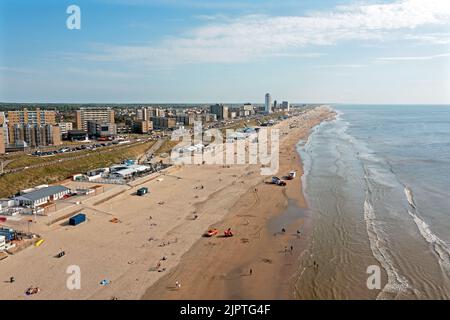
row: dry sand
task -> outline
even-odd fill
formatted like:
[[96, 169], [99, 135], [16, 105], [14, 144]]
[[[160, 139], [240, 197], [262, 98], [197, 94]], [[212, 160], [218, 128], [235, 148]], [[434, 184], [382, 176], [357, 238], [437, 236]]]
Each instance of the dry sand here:
[[[301, 165], [294, 147], [298, 140], [306, 138], [311, 127], [331, 116], [328, 109], [320, 108], [309, 112], [298, 128], [289, 129], [289, 125], [298, 121], [292, 118], [277, 125], [284, 133], [280, 149], [280, 177], [295, 168], [298, 176], [284, 188], [263, 183], [268, 177], [260, 176], [259, 165], [234, 165], [227, 167], [216, 165], [198, 166], [194, 165], [172, 168], [158, 179], [143, 178], [132, 186], [108, 186], [105, 194], [82, 200], [81, 204], [71, 203], [65, 210], [78, 210], [87, 214], [88, 221], [75, 227], [67, 226], [65, 219], [50, 226], [46, 224], [53, 218], [41, 218], [31, 227], [46, 240], [40, 247], [30, 247], [0, 262], [0, 299], [112, 299], [135, 299], [143, 297], [147, 299], [262, 298], [291, 298], [289, 277], [295, 273], [296, 260], [300, 257], [308, 231], [307, 211], [301, 219], [280, 216], [291, 200], [291, 207], [306, 208], [301, 189]], [[67, 268], [72, 264], [81, 268], [81, 290], [70, 290], [66, 288]], [[231, 226], [235, 233], [233, 238], [201, 238], [203, 232], [212, 226], [223, 230]], [[31, 285], [40, 287], [41, 292], [33, 296], [25, 296], [24, 291]], [[150, 194], [140, 197], [135, 195], [136, 190], [143, 186], [149, 187]], [[285, 222], [286, 234], [273, 235]], [[284, 253], [284, 246], [294, 245], [294, 253]], [[58, 259], [53, 256], [64, 249], [67, 255]], [[22, 221], [13, 226], [26, 230], [26, 222]], [[301, 226], [303, 234], [298, 238], [295, 232]], [[110, 280], [110, 285], [99, 285], [103, 279]], [[17, 280], [13, 283], [6, 282], [11, 275]], [[175, 288], [175, 281], [181, 281], [181, 289]], [[119, 218], [119, 223], [109, 222], [114, 217]], [[105, 202], [100, 200], [111, 196], [115, 196]], [[252, 276], [247, 275], [251, 267], [253, 272]]]

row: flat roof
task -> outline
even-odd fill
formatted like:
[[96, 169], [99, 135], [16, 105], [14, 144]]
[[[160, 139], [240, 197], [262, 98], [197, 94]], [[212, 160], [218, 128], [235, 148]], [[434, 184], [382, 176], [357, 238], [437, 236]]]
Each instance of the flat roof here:
[[15, 199], [22, 199], [34, 201], [62, 192], [67, 191], [71, 190], [70, 189], [63, 186], [48, 186], [50, 187], [40, 189], [32, 192], [21, 195], [22, 196], [15, 197]]
[[124, 176], [130, 175], [136, 172], [136, 170], [132, 169], [121, 169], [123, 170], [119, 170], [114, 173]]

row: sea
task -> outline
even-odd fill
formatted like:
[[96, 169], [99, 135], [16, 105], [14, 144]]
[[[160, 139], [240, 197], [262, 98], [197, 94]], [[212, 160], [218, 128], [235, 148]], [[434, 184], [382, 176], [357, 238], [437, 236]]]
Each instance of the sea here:
[[308, 241], [308, 249], [303, 253], [295, 286], [298, 299], [450, 299], [450, 106], [438, 105], [331, 105], [332, 109], [338, 113], [335, 120], [322, 123], [314, 128], [307, 141], [300, 141], [297, 146], [303, 162], [304, 172], [302, 181], [312, 220], [312, 234]]

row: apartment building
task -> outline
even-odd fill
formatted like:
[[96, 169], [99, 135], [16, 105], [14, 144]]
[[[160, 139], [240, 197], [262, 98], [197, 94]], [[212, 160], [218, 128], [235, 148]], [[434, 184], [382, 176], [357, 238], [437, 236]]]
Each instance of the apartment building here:
[[[43, 110], [38, 108], [35, 110], [29, 110], [25, 109], [21, 110], [7, 111], [7, 119], [5, 119], [4, 115], [0, 115], [0, 121], [7, 124], [8, 131], [7, 140], [7, 144], [15, 144], [18, 140], [20, 145], [24, 140], [23, 137], [24, 137], [23, 130], [32, 130], [26, 128], [38, 126], [37, 127], [49, 125], [55, 126], [56, 122], [56, 115], [55, 111]], [[21, 131], [18, 133], [16, 132]]]
[[181, 123], [184, 125], [193, 125], [194, 123], [195, 118], [194, 115], [182, 114], [178, 115], [177, 114], [175, 118], [177, 123]]
[[115, 123], [114, 118], [114, 111], [110, 108], [82, 108], [76, 111], [76, 129], [79, 130], [88, 131], [88, 121], [98, 121], [102, 123], [108, 123], [113, 124]]
[[61, 129], [57, 126], [49, 124], [42, 125], [38, 124], [19, 124], [15, 123], [17, 124], [10, 125], [9, 136], [10, 139], [8, 144], [14, 146], [35, 147], [39, 146], [56, 145], [61, 145]]
[[67, 134], [69, 130], [70, 131], [73, 130], [73, 124], [70, 122], [62, 122], [58, 123], [58, 125], [59, 126], [61, 130], [61, 134]]
[[175, 118], [161, 117], [152, 117], [153, 128], [156, 129], [163, 130], [170, 129], [176, 127], [176, 120]]
[[87, 131], [89, 135], [89, 136], [98, 137], [107, 137], [116, 136], [117, 134], [117, 125], [113, 123], [110, 123], [104, 122], [97, 120], [91, 120], [87, 121]]
[[133, 127], [133, 131], [136, 133], [144, 134], [149, 132], [153, 130], [153, 122], [149, 120], [138, 120], [134, 122]]
[[225, 106], [221, 104], [210, 105], [210, 113], [213, 114], [217, 115], [217, 119], [219, 120], [223, 120], [228, 118], [228, 107]]
[[44, 125], [48, 124], [55, 125], [56, 123], [56, 112], [49, 110], [41, 110], [38, 108], [35, 110], [29, 110], [25, 109], [21, 110], [7, 111], [7, 116], [9, 124], [13, 125], [16, 124], [33, 124]]

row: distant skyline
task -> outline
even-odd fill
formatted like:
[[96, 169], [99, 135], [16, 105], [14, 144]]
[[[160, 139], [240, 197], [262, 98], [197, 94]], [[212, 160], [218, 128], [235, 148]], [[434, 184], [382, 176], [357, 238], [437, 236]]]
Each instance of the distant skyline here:
[[[269, 91], [273, 100], [299, 103], [432, 104], [450, 104], [450, 1], [446, 0], [284, 0], [215, 1], [197, 0], [100, 0], [82, 1], [30, 0], [0, 1], [0, 102], [47, 103], [227, 103], [250, 102], [264, 104], [264, 95]], [[81, 30], [66, 29], [67, 7], [73, 4], [81, 8]]]

